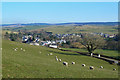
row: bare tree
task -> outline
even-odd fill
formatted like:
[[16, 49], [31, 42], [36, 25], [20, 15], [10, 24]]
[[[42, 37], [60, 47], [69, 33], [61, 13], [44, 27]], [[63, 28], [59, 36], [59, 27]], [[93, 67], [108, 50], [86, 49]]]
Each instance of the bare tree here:
[[90, 54], [96, 49], [98, 48], [102, 48], [105, 44], [105, 41], [101, 36], [93, 34], [84, 34], [84, 35], [81, 41], [81, 44], [85, 46], [85, 47], [88, 51]]

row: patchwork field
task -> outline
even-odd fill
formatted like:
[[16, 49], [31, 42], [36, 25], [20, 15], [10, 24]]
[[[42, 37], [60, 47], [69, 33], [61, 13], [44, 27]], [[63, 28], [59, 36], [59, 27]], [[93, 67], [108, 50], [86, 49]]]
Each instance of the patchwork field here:
[[[45, 47], [39, 46], [29, 46], [31, 45], [15, 42], [10, 41], [6, 40], [3, 40], [2, 45], [2, 68], [3, 78], [9, 78], [7, 77], [14, 78], [118, 78], [118, 67], [117, 65], [112, 65], [105, 61], [87, 56], [85, 56], [75, 53], [62, 51]], [[55, 60], [55, 56], [63, 60], [60, 62]], [[69, 63], [68, 67], [63, 65], [64, 60], [65, 61]], [[95, 69], [94, 70], [90, 70], [89, 67], [90, 66], [94, 66]], [[86, 65], [85, 67], [80, 66], [83, 64], [87, 64]], [[113, 68], [116, 68], [117, 70], [113, 72]], [[74, 64], [73, 66], [72, 61], [76, 62], [76, 64]], [[100, 66], [102, 66], [105, 68], [101, 69], [100, 70]], [[12, 48], [18, 48], [16, 51]], [[54, 55], [47, 55], [51, 53]], [[22, 51], [21, 49], [22, 47]]]
[[63, 33], [61, 34], [70, 33], [92, 33], [97, 32], [95, 33], [99, 33], [103, 32], [101, 33], [113, 34], [117, 34], [118, 33], [117, 26], [102, 26], [88, 25], [84, 25], [82, 26], [53, 26], [44, 28], [36, 29], [39, 30], [44, 29], [44, 30], [53, 32], [54, 34], [58, 33], [56, 34], [60, 34]]
[[36, 30], [37, 31], [41, 31], [39, 30], [44, 29], [45, 31], [49, 31], [54, 33], [52, 34], [59, 34], [74, 33], [94, 33], [95, 32], [99, 33], [103, 32], [101, 33], [113, 34], [117, 34], [118, 32], [118, 28], [117, 30], [118, 26], [110, 26], [102, 25], [104, 26], [100, 25], [102, 26], [98, 25], [87, 25], [79, 26], [65, 25], [48, 25], [50, 26], [46, 25], [41, 25], [39, 26], [32, 26], [18, 27], [7, 28], [3, 28], [4, 30], [8, 30], [8, 29], [12, 31], [24, 30], [35, 31]]

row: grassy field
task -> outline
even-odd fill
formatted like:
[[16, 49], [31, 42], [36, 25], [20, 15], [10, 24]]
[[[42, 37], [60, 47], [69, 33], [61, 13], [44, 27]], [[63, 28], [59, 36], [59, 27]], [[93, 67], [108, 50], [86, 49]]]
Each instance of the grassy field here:
[[[75, 53], [62, 51], [45, 47], [39, 46], [31, 46], [27, 44], [17, 43], [19, 42], [14, 42], [6, 40], [3, 40], [2, 45], [3, 45], [2, 52], [2, 68], [3, 78], [8, 78], [6, 77], [15, 78], [118, 78], [118, 70], [118, 66], [116, 65], [112, 65], [105, 61], [87, 56], [85, 56]], [[62, 61], [61, 62], [57, 62], [55, 59], [55, 56], [59, 56], [57, 57], [62, 59]], [[63, 65], [63, 61], [67, 61], [69, 64], [69, 66], [68, 67]], [[90, 70], [89, 67], [90, 66], [94, 66], [95, 68], [94, 70]], [[71, 65], [72, 61], [75, 61], [76, 63], [75, 65]], [[13, 48], [18, 48], [17, 52], [16, 50], [15, 52]], [[86, 65], [85, 67], [80, 66], [83, 64], [87, 64]], [[49, 56], [48, 55], [49, 53], [53, 53], [53, 55]], [[100, 65], [101, 66], [105, 67], [102, 69], [100, 69]], [[117, 70], [115, 71], [113, 71], [113, 68], [116, 68]], [[24, 51], [19, 49], [22, 48], [26, 50]]]
[[55, 35], [56, 33], [59, 34], [74, 33], [95, 33], [93, 32], [99, 33], [104, 32], [102, 33], [113, 34], [117, 34], [118, 32], [117, 28], [116, 30], [117, 26], [96, 26], [92, 25], [94, 26], [88, 25], [84, 25], [82, 26], [54, 26], [48, 27], [37, 29], [38, 30], [44, 29], [44, 30], [53, 32]]
[[[97, 49], [92, 53], [96, 53], [108, 56], [115, 57], [119, 56], [119, 54], [117, 50], [107, 50]], [[61, 49], [70, 50], [82, 52], [89, 52], [85, 49], [81, 49], [69, 48], [63, 48]]]

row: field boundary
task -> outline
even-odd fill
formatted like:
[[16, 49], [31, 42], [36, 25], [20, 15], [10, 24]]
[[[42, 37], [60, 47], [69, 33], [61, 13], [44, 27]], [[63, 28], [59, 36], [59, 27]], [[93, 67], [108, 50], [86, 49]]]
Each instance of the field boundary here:
[[[92, 57], [106, 61], [110, 63], [111, 64], [116, 64], [120, 66], [120, 60], [116, 59], [115, 58], [103, 55], [101, 55], [101, 57], [96, 56], [99, 55], [97, 53], [93, 53], [93, 56]], [[79, 53], [79, 54], [87, 56], [91, 56], [89, 53], [85, 52], [81, 52], [70, 50], [60, 49], [58, 50], [71, 52]]]

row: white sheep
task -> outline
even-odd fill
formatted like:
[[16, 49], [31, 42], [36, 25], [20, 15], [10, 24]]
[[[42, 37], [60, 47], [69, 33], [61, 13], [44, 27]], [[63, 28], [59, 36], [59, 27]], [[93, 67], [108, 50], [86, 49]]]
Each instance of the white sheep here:
[[17, 49], [14, 49], [14, 51], [17, 51]]
[[51, 52], [49, 55], [53, 55]]
[[25, 52], [25, 48], [23, 51]]
[[88, 67], [92, 70], [95, 68], [92, 66]]
[[58, 58], [56, 58], [56, 61], [58, 61]]
[[72, 64], [75, 64], [75, 62], [72, 62]]
[[1, 49], [2, 51], [2, 48]]
[[114, 71], [117, 71], [115, 70], [117, 69], [113, 68]]
[[21, 49], [22, 51], [22, 48]]
[[89, 54], [92, 56], [93, 56], [93, 53]]
[[59, 59], [59, 62], [61, 62], [61, 59]]
[[68, 62], [63, 62], [63, 65], [68, 66]]
[[87, 65], [83, 64], [81, 65], [84, 67]]
[[103, 66], [100, 66], [101, 69], [103, 69]]
[[98, 54], [98, 57], [100, 57], [100, 54]]

